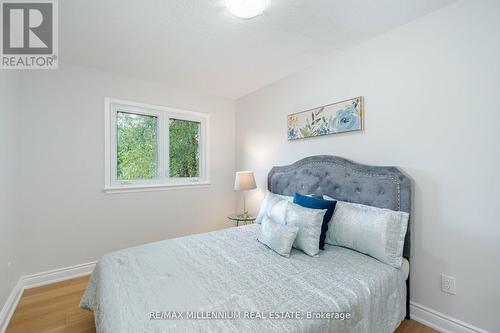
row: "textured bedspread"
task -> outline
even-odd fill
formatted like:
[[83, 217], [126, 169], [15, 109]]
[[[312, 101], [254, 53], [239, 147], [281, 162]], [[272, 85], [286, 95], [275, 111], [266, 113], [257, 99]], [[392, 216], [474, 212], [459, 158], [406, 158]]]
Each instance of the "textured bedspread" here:
[[[257, 241], [260, 225], [250, 225], [153, 243], [120, 251], [104, 256], [96, 266], [81, 302], [81, 307], [91, 309], [94, 313], [98, 333], [222, 332], [365, 332], [376, 333], [393, 332], [404, 317], [406, 289], [403, 271], [351, 250], [327, 245], [318, 258], [312, 258], [297, 250], [293, 250], [290, 258], [281, 257]], [[328, 319], [307, 319], [308, 313], [318, 316], [336, 316], [331, 312], [350, 312], [351, 319], [342, 320]], [[229, 317], [225, 319], [186, 319], [187, 316], [208, 317]], [[279, 318], [296, 316], [301, 319]]]

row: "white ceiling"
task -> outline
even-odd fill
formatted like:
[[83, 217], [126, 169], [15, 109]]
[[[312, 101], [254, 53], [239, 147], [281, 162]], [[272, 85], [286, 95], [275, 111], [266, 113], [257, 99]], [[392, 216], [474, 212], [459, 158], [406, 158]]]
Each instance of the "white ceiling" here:
[[106, 70], [143, 79], [159, 81], [229, 98], [238, 98], [308, 66], [337, 50], [382, 33], [449, 4], [455, 0], [270, 0], [270, 6], [263, 15], [250, 20], [244, 20], [233, 17], [226, 10], [222, 0], [60, 0], [60, 61]]

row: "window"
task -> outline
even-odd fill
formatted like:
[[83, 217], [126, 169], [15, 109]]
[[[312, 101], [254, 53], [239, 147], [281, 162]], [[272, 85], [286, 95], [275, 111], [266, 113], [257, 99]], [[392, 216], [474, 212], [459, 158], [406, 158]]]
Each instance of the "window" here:
[[180, 178], [185, 177], [199, 177], [199, 152], [200, 122], [177, 119], [169, 119], [169, 173], [170, 177], [176, 177]]
[[117, 142], [116, 146], [117, 154], [116, 165], [117, 163], [117, 180], [155, 179], [158, 174], [158, 117], [131, 113], [117, 112], [116, 119], [116, 123], [117, 133], [116, 138]]
[[141, 191], [146, 190], [188, 186], [209, 185], [208, 170], [208, 134], [208, 115], [199, 113], [106, 98], [105, 102], [106, 128], [106, 184], [105, 188], [106, 192], [129, 191]]

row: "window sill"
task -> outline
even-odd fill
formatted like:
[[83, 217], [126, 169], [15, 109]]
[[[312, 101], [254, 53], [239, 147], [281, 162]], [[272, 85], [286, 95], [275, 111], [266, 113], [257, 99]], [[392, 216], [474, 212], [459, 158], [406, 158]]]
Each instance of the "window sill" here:
[[138, 185], [116, 186], [108, 186], [104, 188], [104, 192], [108, 194], [127, 193], [141, 192], [162, 191], [171, 190], [192, 189], [207, 188], [210, 186], [210, 182], [196, 182], [198, 183], [176, 184], [166, 184], [144, 185]]

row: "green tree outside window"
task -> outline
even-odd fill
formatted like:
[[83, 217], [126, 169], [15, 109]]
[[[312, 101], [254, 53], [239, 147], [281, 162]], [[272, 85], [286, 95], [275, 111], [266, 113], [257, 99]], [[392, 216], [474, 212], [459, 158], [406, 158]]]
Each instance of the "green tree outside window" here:
[[156, 116], [151, 116], [119, 112], [117, 114], [117, 178], [121, 180], [150, 179], [156, 178], [158, 166], [157, 124], [158, 120]]
[[177, 177], [181, 178], [190, 177], [200, 177], [199, 154], [200, 128], [201, 124], [197, 122], [175, 119], [169, 119], [169, 173], [170, 177]]

